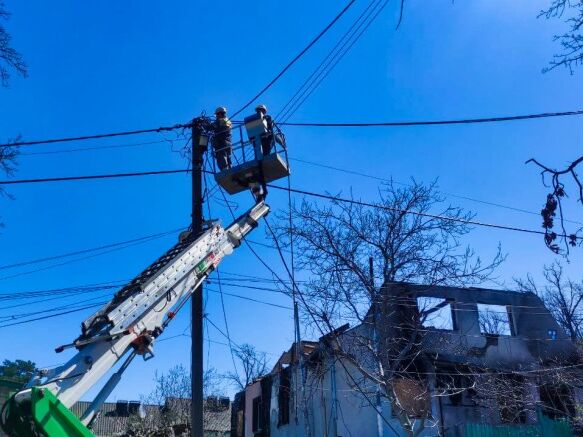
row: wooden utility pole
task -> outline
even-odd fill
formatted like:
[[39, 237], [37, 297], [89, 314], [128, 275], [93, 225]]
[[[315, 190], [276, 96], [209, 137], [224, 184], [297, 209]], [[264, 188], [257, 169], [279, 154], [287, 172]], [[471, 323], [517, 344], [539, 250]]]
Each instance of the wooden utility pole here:
[[[191, 395], [191, 437], [200, 437], [204, 435], [203, 410], [203, 319], [203, 287], [202, 282], [193, 292], [191, 300]], [[203, 133], [198, 119], [194, 119], [192, 127], [192, 214], [192, 232], [196, 239], [202, 233], [203, 219], [203, 193], [202, 189], [203, 167], [203, 158], [206, 147], [200, 139]]]

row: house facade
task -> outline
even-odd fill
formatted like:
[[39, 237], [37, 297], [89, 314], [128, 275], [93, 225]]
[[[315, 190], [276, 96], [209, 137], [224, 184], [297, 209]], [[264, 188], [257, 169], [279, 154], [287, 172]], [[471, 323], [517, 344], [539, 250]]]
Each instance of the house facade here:
[[270, 374], [248, 386], [239, 396], [233, 410], [232, 436], [263, 436], [393, 436], [397, 435], [450, 436], [479, 435], [481, 427], [513, 429], [533, 435], [573, 435], [583, 403], [582, 382], [578, 349], [561, 329], [538, 297], [534, 294], [473, 288], [433, 287], [406, 284], [388, 284], [382, 288], [382, 301], [373, 307], [361, 323], [353, 327], [344, 326], [322, 337], [316, 342], [307, 342], [284, 353]]

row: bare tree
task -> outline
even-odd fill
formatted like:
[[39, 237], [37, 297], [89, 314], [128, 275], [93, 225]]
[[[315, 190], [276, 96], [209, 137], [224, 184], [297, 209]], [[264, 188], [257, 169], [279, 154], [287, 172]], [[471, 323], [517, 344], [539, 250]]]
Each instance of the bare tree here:
[[[407, 435], [417, 435], [427, 426], [433, 426], [427, 415], [426, 379], [414, 370], [423, 368], [422, 350], [424, 333], [423, 322], [442, 307], [443, 302], [417, 310], [416, 302], [405, 286], [391, 287], [395, 283], [421, 283], [430, 285], [452, 285], [461, 286], [481, 283], [489, 278], [504, 258], [499, 248], [491, 260], [485, 263], [468, 247], [462, 244], [462, 238], [471, 231], [467, 223], [474, 215], [457, 207], [445, 204], [434, 183], [427, 186], [414, 182], [409, 188], [398, 188], [390, 182], [382, 186], [374, 209], [358, 203], [333, 202], [329, 207], [304, 201], [292, 207], [293, 225], [290, 230], [287, 218], [282, 216], [277, 227], [277, 240], [286, 247], [290, 245], [289, 234], [293, 235], [299, 268], [311, 274], [311, 279], [301, 289], [301, 297], [306, 321], [322, 330], [331, 330], [341, 322], [349, 321], [362, 327], [344, 335], [335, 352], [356, 367], [363, 379], [352, 381], [369, 403], [371, 396], [362, 387], [379, 386], [380, 394], [389, 401]], [[371, 278], [371, 270], [377, 273]]]
[[[142, 398], [142, 403], [148, 407], [144, 417], [136, 416], [130, 421], [127, 435], [150, 436], [167, 435], [166, 431], [179, 429], [183, 430], [188, 429], [190, 423], [191, 405], [191, 378], [189, 369], [182, 365], [176, 365], [166, 373], [155, 373], [155, 387], [153, 391]], [[203, 374], [203, 393], [206, 399], [210, 396], [220, 396], [224, 393], [222, 385], [222, 379], [214, 369], [210, 368]]]
[[578, 0], [552, 0], [550, 6], [540, 12], [539, 17], [564, 19], [570, 30], [562, 34], [555, 35], [554, 39], [558, 42], [562, 48], [562, 52], [554, 55], [549, 67], [543, 71], [548, 71], [561, 66], [567, 68], [572, 75], [574, 68], [583, 63], [583, 35], [582, 31], [583, 21], [583, 3]]
[[[10, 70], [14, 70], [23, 77], [27, 77], [27, 67], [21, 55], [11, 46], [11, 37], [3, 25], [0, 24], [0, 82], [4, 87], [8, 86], [10, 77]], [[0, 20], [9, 20], [10, 14], [6, 9], [4, 2], [0, 0]]]
[[265, 375], [269, 371], [267, 362], [266, 353], [257, 351], [254, 346], [247, 344], [243, 344], [236, 348], [233, 348], [233, 352], [241, 368], [241, 370], [230, 372], [225, 375], [225, 378], [230, 381], [239, 390], [244, 390], [247, 385], [259, 377]]
[[558, 261], [548, 266], [544, 266], [543, 274], [546, 282], [542, 287], [537, 286], [533, 278], [529, 273], [525, 279], [514, 279], [519, 290], [535, 293], [541, 298], [555, 319], [570, 337], [574, 341], [578, 342], [583, 340], [583, 281], [577, 282], [564, 277], [564, 271], [562, 266]]

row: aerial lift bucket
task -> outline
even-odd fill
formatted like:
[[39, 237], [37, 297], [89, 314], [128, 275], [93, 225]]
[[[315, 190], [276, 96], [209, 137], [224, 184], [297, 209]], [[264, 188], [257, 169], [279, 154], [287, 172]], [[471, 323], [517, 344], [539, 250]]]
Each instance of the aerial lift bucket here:
[[[232, 195], [248, 189], [253, 184], [269, 183], [288, 176], [290, 172], [288, 162], [282, 155], [287, 156], [284, 140], [281, 145], [274, 141], [272, 152], [266, 155], [262, 153], [261, 138], [268, 133], [267, 124], [261, 113], [245, 118], [244, 122], [249, 142], [241, 141], [241, 145], [235, 149], [233, 158], [237, 164], [232, 167], [215, 173], [215, 181], [228, 193]], [[252, 149], [251, 159], [247, 161], [246, 152]], [[278, 138], [283, 139], [282, 134]], [[277, 137], [274, 132], [273, 138]]]

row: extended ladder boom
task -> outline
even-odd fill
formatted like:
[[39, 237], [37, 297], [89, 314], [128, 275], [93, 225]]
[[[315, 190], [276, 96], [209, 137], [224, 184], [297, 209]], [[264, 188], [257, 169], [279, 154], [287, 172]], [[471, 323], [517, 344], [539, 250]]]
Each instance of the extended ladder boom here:
[[[119, 371], [112, 376], [82, 416], [81, 421], [86, 425], [90, 422], [121, 378], [121, 374], [136, 355], [142, 355], [146, 359], [152, 358], [154, 339], [159, 336], [175, 314], [176, 310], [181, 308], [200, 283], [204, 281], [225, 256], [231, 254], [249, 232], [257, 226], [258, 220], [268, 214], [270, 208], [261, 201], [225, 229], [216, 221], [200, 236], [189, 235], [173, 247], [128, 284], [116, 293], [110, 302], [82, 323], [82, 333], [73, 343], [57, 348], [57, 352], [74, 346], [78, 351], [67, 363], [53, 370], [44, 371], [29, 383], [28, 388], [16, 394], [6, 414], [4, 425], [9, 427], [13, 415], [22, 414], [17, 405], [30, 402], [32, 389], [41, 387], [54, 395], [68, 409], [79, 399], [126, 355], [126, 361]], [[20, 435], [17, 431], [11, 435]]]

